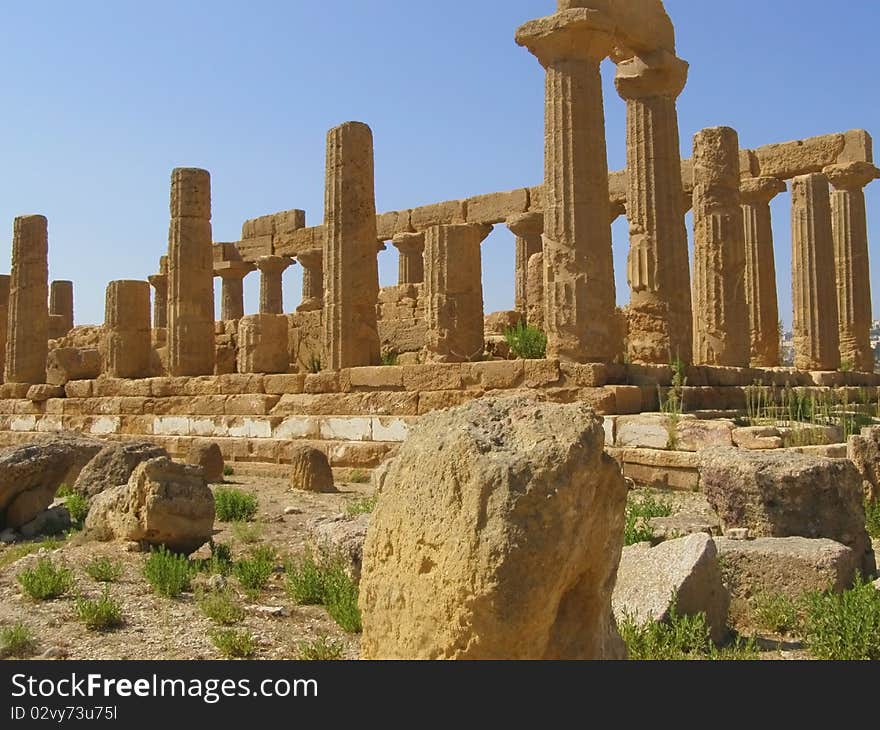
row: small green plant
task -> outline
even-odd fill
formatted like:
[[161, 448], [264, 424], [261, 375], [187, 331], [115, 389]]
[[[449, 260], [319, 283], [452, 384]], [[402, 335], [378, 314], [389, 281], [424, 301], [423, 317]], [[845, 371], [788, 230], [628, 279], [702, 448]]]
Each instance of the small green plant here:
[[250, 558], [241, 560], [234, 564], [233, 573], [245, 590], [256, 592], [265, 588], [269, 578], [275, 569], [276, 559], [276, 551], [271, 545], [263, 545], [252, 550]]
[[653, 538], [653, 531], [649, 523], [650, 519], [657, 517], [669, 517], [672, 513], [672, 506], [666, 502], [656, 499], [649, 493], [628, 502], [625, 511], [624, 545], [630, 545], [642, 542], [650, 542]]
[[111, 560], [106, 557], [96, 557], [86, 564], [85, 569], [86, 573], [94, 580], [98, 582], [109, 583], [117, 581], [123, 575], [123, 567], [121, 562]]
[[852, 589], [841, 593], [826, 592], [809, 594], [805, 600], [804, 640], [807, 647], [817, 660], [880, 660], [880, 592], [871, 583], [858, 578]]
[[41, 557], [34, 568], [24, 570], [18, 574], [17, 579], [23, 590], [28, 596], [35, 600], [52, 600], [65, 594], [73, 586], [73, 574], [71, 570], [62, 566], [56, 566], [49, 557]]
[[753, 608], [754, 616], [758, 626], [765, 631], [780, 635], [787, 635], [797, 633], [800, 625], [799, 611], [797, 603], [790, 598], [780, 594], [760, 594], [753, 599]]
[[381, 364], [384, 366], [397, 366], [399, 354], [394, 350], [386, 350], [381, 353]]
[[256, 643], [252, 635], [246, 631], [240, 631], [233, 629], [215, 629], [209, 632], [209, 636], [217, 649], [225, 656], [229, 658], [247, 658], [252, 656], [256, 650]]
[[310, 353], [309, 360], [307, 366], [308, 371], [313, 374], [319, 373], [322, 369], [322, 363], [320, 357]]
[[223, 471], [224, 478], [225, 477], [233, 476], [235, 472], [234, 468], [230, 465], [225, 465]]
[[370, 477], [369, 473], [362, 469], [357, 468], [353, 470], [350, 474], [348, 481], [351, 483], [360, 484], [368, 483], [370, 481]]
[[258, 508], [258, 501], [254, 495], [233, 488], [217, 488], [214, 494], [217, 520], [224, 522], [247, 522], [253, 520]]
[[324, 552], [317, 556], [308, 551], [289, 563], [287, 567], [288, 576], [287, 591], [295, 602], [306, 605], [324, 605], [329, 614], [340, 627], [351, 633], [358, 633], [361, 629], [361, 618], [357, 602], [358, 588], [346, 570], [345, 561], [340, 555]]
[[211, 591], [199, 590], [196, 595], [197, 604], [202, 613], [216, 624], [227, 626], [238, 623], [245, 617], [245, 611], [232, 590], [227, 588]]
[[30, 629], [23, 624], [17, 623], [11, 626], [0, 628], [0, 659], [13, 658], [26, 658], [33, 655], [36, 650], [36, 641], [34, 636]]
[[72, 522], [77, 525], [83, 525], [90, 509], [89, 500], [84, 496], [75, 492], [66, 498], [65, 505], [70, 515]]
[[67, 484], [63, 483], [58, 489], [56, 493], [56, 497], [60, 499], [66, 498], [70, 496], [74, 493], [71, 487]]
[[324, 580], [324, 604], [330, 616], [341, 628], [350, 633], [360, 633], [362, 628], [361, 617], [358, 605], [358, 586], [348, 574], [340, 562], [337, 562], [337, 568], [327, 571]]
[[866, 522], [867, 531], [872, 538], [880, 539], [880, 500], [866, 500], [865, 504]]
[[343, 659], [344, 647], [342, 642], [331, 638], [325, 634], [321, 634], [317, 638], [299, 642], [297, 646], [297, 659], [301, 661], [331, 661]]
[[244, 544], [252, 544], [257, 542], [261, 539], [262, 529], [258, 523], [242, 522], [232, 522], [232, 530], [233, 536], [240, 542]]
[[144, 576], [156, 593], [168, 598], [175, 598], [185, 591], [190, 590], [192, 578], [195, 571], [193, 564], [185, 556], [170, 552], [163, 546], [151, 552], [144, 565]]
[[290, 561], [286, 567], [287, 577], [287, 592], [296, 603], [302, 605], [319, 605], [323, 603], [324, 599], [323, 572], [320, 559], [316, 559], [311, 551], [307, 550], [301, 555]]
[[533, 360], [544, 359], [546, 355], [547, 337], [539, 328], [528, 325], [522, 320], [516, 325], [506, 330], [505, 339], [512, 354], [518, 359]]
[[375, 496], [369, 497], [358, 499], [348, 504], [346, 511], [349, 516], [354, 517], [363, 514], [369, 514], [373, 512], [377, 503], [378, 498]]
[[852, 372], [854, 369], [854, 364], [852, 360], [847, 358], [841, 360], [839, 371], [842, 372]]
[[211, 557], [201, 562], [199, 569], [212, 575], [228, 575], [232, 569], [232, 552], [230, 546], [224, 543], [216, 543], [212, 541], [210, 544], [211, 552]]
[[105, 586], [101, 596], [97, 599], [76, 598], [75, 610], [78, 617], [89, 630], [104, 632], [113, 630], [123, 624], [120, 604], [109, 595], [109, 588]]

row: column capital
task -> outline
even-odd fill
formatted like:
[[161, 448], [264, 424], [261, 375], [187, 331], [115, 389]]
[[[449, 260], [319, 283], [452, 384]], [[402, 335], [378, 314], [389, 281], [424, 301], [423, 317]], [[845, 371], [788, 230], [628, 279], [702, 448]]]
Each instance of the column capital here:
[[243, 261], [226, 261], [215, 264], [214, 269], [214, 275], [224, 279], [242, 279], [257, 268], [255, 264]]
[[256, 266], [261, 272], [270, 274], [275, 273], [281, 273], [294, 263], [290, 257], [272, 255], [259, 257], [256, 261]]
[[312, 268], [320, 265], [323, 261], [323, 250], [318, 248], [306, 249], [296, 254], [296, 260], [304, 268]]
[[853, 191], [863, 188], [880, 176], [880, 169], [868, 162], [851, 162], [849, 163], [837, 164], [824, 168], [823, 172], [835, 189], [840, 190]]
[[392, 245], [402, 254], [419, 254], [423, 253], [425, 245], [425, 232], [411, 233], [405, 232], [396, 234], [392, 240]]
[[516, 44], [526, 47], [539, 61], [545, 67], [559, 61], [571, 60], [592, 61], [598, 63], [610, 55], [615, 45], [614, 33], [616, 25], [610, 16], [603, 12], [587, 8], [570, 8], [545, 17], [530, 21], [519, 28], [516, 33]]
[[615, 79], [615, 85], [620, 96], [627, 101], [656, 97], [677, 98], [683, 90], [688, 78], [689, 64], [668, 51], [659, 50], [654, 52], [633, 57], [618, 64]]
[[784, 181], [778, 178], [772, 177], [743, 178], [740, 186], [742, 203], [749, 204], [768, 203], [779, 194], [786, 191], [787, 187]]
[[509, 230], [517, 237], [525, 237], [538, 236], [542, 234], [544, 230], [544, 213], [528, 212], [513, 216], [507, 219], [506, 224]]
[[148, 276], [147, 280], [153, 287], [158, 288], [167, 285], [168, 279], [168, 275], [164, 273], [151, 274], [153, 275]]

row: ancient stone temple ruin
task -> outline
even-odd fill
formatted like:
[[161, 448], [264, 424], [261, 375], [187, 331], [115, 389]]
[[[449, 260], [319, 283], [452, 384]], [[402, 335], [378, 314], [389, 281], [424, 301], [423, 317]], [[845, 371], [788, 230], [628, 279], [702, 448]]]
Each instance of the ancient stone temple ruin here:
[[[397, 211], [376, 211], [372, 129], [355, 121], [331, 129], [326, 140], [325, 207], [317, 225], [307, 225], [305, 211], [294, 209], [247, 219], [236, 242], [213, 241], [210, 177], [207, 170], [180, 168], [171, 172], [168, 242], [156, 247], [157, 270], [138, 281], [117, 281], [106, 271], [106, 319], [101, 325], [74, 326], [74, 284], [48, 280], [49, 226], [42, 215], [14, 220], [11, 275], [0, 277], [0, 356], [4, 361], [0, 408], [0, 442], [18, 444], [45, 432], [74, 430], [115, 439], [149, 437], [178, 457], [202, 439], [218, 443], [226, 460], [266, 471], [289, 462], [292, 449], [305, 443], [321, 449], [335, 468], [373, 468], [397, 448], [419, 416], [489, 394], [527, 390], [551, 402], [586, 403], [605, 416], [608, 445], [625, 447], [614, 417], [659, 410], [670, 387], [678, 387], [687, 411], [742, 411], [750, 387], [851, 390], [880, 387], [868, 336], [872, 317], [864, 188], [877, 177], [870, 134], [859, 129], [743, 150], [734, 129], [718, 126], [695, 133], [691, 158], [681, 159], [676, 100], [686, 90], [689, 64], [677, 56], [674, 29], [660, 2], [636, 4], [560, 0], [555, 14], [525, 23], [514, 36], [546, 72], [544, 180], [523, 181], [523, 187]], [[781, 367], [774, 248], [770, 200], [787, 193], [791, 200], [795, 367]], [[498, 224], [514, 235], [514, 310], [502, 313], [484, 312], [480, 245]], [[616, 65], [615, 88], [626, 105], [627, 169], [608, 172], [600, 64], [609, 57]], [[628, 306], [617, 307], [610, 225], [623, 214], [629, 219]], [[505, 330], [522, 321], [546, 333], [546, 358], [517, 360], [504, 341]], [[376, 257], [391, 244], [400, 262], [397, 285], [380, 288]], [[259, 312], [246, 314], [242, 284], [248, 275], [260, 279]], [[302, 276], [302, 302], [283, 300], [283, 279]], [[689, 250], [686, 214], [693, 210], [693, 254]], [[221, 301], [214, 302], [213, 279], [221, 279]]]

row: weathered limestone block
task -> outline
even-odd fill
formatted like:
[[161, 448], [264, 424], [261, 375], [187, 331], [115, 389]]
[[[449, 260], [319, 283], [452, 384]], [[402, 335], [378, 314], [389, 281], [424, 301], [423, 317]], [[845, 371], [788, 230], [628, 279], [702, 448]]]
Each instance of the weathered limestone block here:
[[145, 543], [152, 546], [164, 546], [171, 551], [186, 554], [192, 553], [211, 539], [215, 516], [214, 497], [199, 466], [177, 464], [164, 456], [141, 463], [132, 474], [129, 482], [109, 489], [94, 497], [84, 528], [85, 535], [89, 538], [102, 541], [120, 540]]
[[29, 387], [27, 392], [26, 399], [36, 403], [41, 403], [53, 398], [61, 398], [65, 395], [63, 386], [44, 384], [37, 384]]
[[353, 518], [346, 515], [341, 515], [330, 517], [319, 517], [310, 522], [307, 528], [311, 541], [318, 550], [328, 550], [333, 554], [342, 556], [346, 562], [348, 571], [355, 581], [359, 581], [362, 563], [363, 548], [370, 519], [370, 514], [361, 514]]
[[424, 265], [425, 233], [400, 233], [394, 236], [391, 243], [398, 249], [399, 255], [398, 285], [423, 283], [424, 279]]
[[297, 261], [302, 267], [303, 272], [302, 285], [302, 301], [295, 311], [302, 312], [320, 310], [323, 306], [323, 251], [319, 249], [304, 250], [297, 253]]
[[721, 643], [725, 636], [730, 596], [722, 581], [715, 543], [708, 534], [696, 533], [688, 536], [664, 542], [656, 547], [643, 543], [625, 547], [622, 553], [612, 600], [616, 620], [622, 623], [628, 616], [638, 624], [669, 620], [673, 599], [678, 614], [688, 616], [704, 613], [714, 641]]
[[72, 281], [52, 281], [50, 287], [49, 314], [59, 317], [55, 326], [50, 333], [50, 339], [56, 339], [67, 334], [74, 327], [74, 293]]
[[781, 432], [776, 427], [766, 426], [757, 426], [755, 427], [745, 427], [735, 428], [732, 433], [733, 443], [740, 448], [752, 450], [764, 450], [782, 448], [784, 444]]
[[106, 374], [110, 377], [119, 378], [142, 378], [150, 376], [151, 357], [150, 284], [145, 281], [124, 280], [110, 282], [106, 290], [105, 311], [105, 340], [103, 349]]
[[743, 213], [741, 206], [739, 150], [738, 136], [734, 130], [726, 127], [717, 127], [701, 131], [694, 137], [694, 274], [693, 293], [694, 329], [694, 359], [697, 364], [747, 367], [750, 359], [749, 318], [744, 286], [745, 256]]
[[880, 499], [880, 427], [864, 427], [859, 435], [850, 436], [847, 446], [847, 458], [854, 463], [862, 477], [863, 489], [866, 499], [873, 502]]
[[544, 312], [545, 308], [544, 293], [544, 272], [543, 253], [537, 253], [530, 257], [527, 264], [526, 287], [526, 295], [527, 305], [526, 320], [529, 325], [544, 330]]
[[371, 519], [364, 550], [359, 602], [363, 618], [362, 657], [370, 659], [583, 659], [620, 658], [626, 654], [611, 615], [611, 592], [621, 549], [626, 488], [617, 465], [604, 452], [602, 422], [583, 406], [543, 404], [529, 398], [477, 400], [463, 407], [423, 417], [385, 473], [381, 497]]
[[45, 381], [49, 323], [48, 304], [48, 224], [45, 217], [36, 215], [15, 218], [14, 225], [12, 251], [12, 266], [8, 307], [8, 325], [5, 366], [5, 383], [37, 384]]
[[839, 343], [837, 292], [835, 277], [834, 247], [828, 181], [823, 174], [810, 174], [794, 178], [792, 185], [792, 279], [794, 312], [793, 327], [795, 354], [795, 367], [800, 370], [837, 370], [841, 363]]
[[[515, 309], [521, 313], [524, 317], [528, 317], [529, 307], [528, 267], [531, 256], [543, 253], [543, 243], [542, 236], [544, 228], [544, 217], [542, 213], [529, 212], [519, 214], [506, 220], [507, 228], [516, 236], [515, 269]], [[543, 308], [543, 298], [534, 303], [535, 307]], [[541, 271], [541, 285], [543, 288], [543, 271]]]
[[107, 443], [80, 472], [72, 486], [74, 492], [90, 499], [107, 489], [127, 483], [134, 469], [142, 462], [169, 455], [165, 449], [151, 441], [135, 440], [118, 443]]
[[426, 350], [429, 358], [441, 362], [456, 362], [467, 361], [482, 355], [484, 346], [484, 323], [481, 255], [480, 245], [493, 229], [480, 223], [430, 227], [426, 232], [425, 257], [426, 264], [425, 281], [426, 314], [427, 322]]
[[328, 134], [327, 147], [325, 211], [325, 236], [323, 252], [324, 277], [323, 344], [322, 365], [327, 368], [337, 369], [378, 364], [380, 360], [379, 340], [376, 317], [376, 302], [379, 290], [376, 242], [377, 238], [374, 181], [373, 142], [371, 129], [364, 124], [352, 122], [333, 129]]
[[283, 288], [282, 284], [283, 272], [293, 264], [292, 260], [288, 257], [274, 256], [264, 256], [257, 259], [256, 265], [261, 274], [260, 281], [260, 314], [283, 314], [284, 310], [283, 303]]
[[288, 320], [285, 315], [260, 314], [243, 317], [239, 322], [238, 335], [238, 373], [286, 373], [289, 367], [288, 334]]
[[521, 188], [510, 191], [493, 193], [471, 197], [466, 201], [467, 221], [476, 223], [491, 224], [501, 223], [513, 215], [525, 213], [529, 206], [529, 189]]
[[874, 570], [874, 557], [866, 530], [861, 476], [853, 464], [845, 459], [830, 459], [785, 451], [751, 451], [739, 449], [709, 449], [700, 454], [701, 487], [726, 528], [748, 528], [752, 535], [762, 537], [788, 537], [795, 536], [832, 539], [852, 547], [863, 570]]
[[321, 309], [288, 315], [289, 327], [288, 334], [290, 358], [291, 363], [295, 364], [301, 373], [309, 372], [316, 367], [321, 367], [322, 349], [322, 338], [323, 332], [322, 319], [323, 313]]
[[178, 167], [172, 172], [171, 191], [171, 222], [169, 232], [168, 267], [168, 367], [171, 375], [207, 375], [214, 372], [214, 317], [210, 174], [205, 170]]
[[210, 483], [223, 482], [225, 463], [221, 450], [217, 442], [195, 440], [191, 444], [187, 453], [186, 460], [188, 464], [196, 465], [202, 468], [206, 481]]
[[290, 475], [289, 480], [291, 489], [313, 492], [336, 492], [332, 471], [326, 454], [318, 449], [310, 446], [300, 446], [290, 451]]
[[776, 178], [751, 178], [741, 182], [741, 192], [744, 226], [745, 256], [745, 295], [749, 311], [750, 349], [750, 363], [752, 367], [777, 367], [780, 363], [780, 335], [774, 247], [771, 219], [770, 202], [776, 195], [787, 190], [784, 182]]

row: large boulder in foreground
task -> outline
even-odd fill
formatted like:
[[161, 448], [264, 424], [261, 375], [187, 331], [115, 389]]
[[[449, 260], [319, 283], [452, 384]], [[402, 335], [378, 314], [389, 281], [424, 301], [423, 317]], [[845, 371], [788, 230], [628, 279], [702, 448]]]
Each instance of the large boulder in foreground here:
[[424, 416], [388, 467], [381, 496], [371, 518], [364, 548], [359, 600], [363, 621], [362, 658], [375, 659], [622, 659], [626, 653], [611, 613], [611, 596], [621, 550], [627, 489], [617, 463], [604, 453], [603, 421], [585, 406], [542, 403], [527, 397], [499, 399], [485, 398], [457, 408]]
[[70, 433], [63, 433], [42, 438], [33, 444], [7, 450], [0, 455], [0, 528], [18, 528], [30, 522], [51, 505], [61, 484], [75, 478], [82, 469], [104, 447], [104, 442]]
[[100, 541], [121, 540], [145, 543], [151, 546], [164, 546], [172, 551], [187, 554], [195, 551], [211, 539], [215, 515], [214, 498], [200, 467], [175, 463], [164, 456], [141, 463], [134, 471], [128, 483], [114, 487], [101, 493], [94, 498], [84, 527], [86, 537]]
[[752, 451], [737, 449], [708, 449], [700, 455], [700, 475], [702, 488], [709, 502], [719, 515], [725, 528], [748, 528], [754, 537], [790, 537], [827, 538], [844, 544], [853, 549], [865, 574], [873, 574], [874, 556], [866, 529], [861, 476], [853, 463], [845, 459], [832, 459], [787, 451]]
[[149, 441], [132, 441], [106, 444], [80, 473], [72, 487], [73, 491], [89, 499], [112, 487], [126, 484], [137, 466], [142, 462], [169, 455], [165, 449]]
[[628, 617], [639, 625], [652, 621], [668, 621], [674, 603], [677, 614], [688, 616], [704, 613], [714, 641], [720, 643], [725, 637], [730, 595], [723, 583], [715, 544], [710, 536], [702, 533], [696, 533], [685, 537], [668, 541], [653, 548], [648, 542], [623, 548], [613, 598], [613, 607], [618, 623]]

